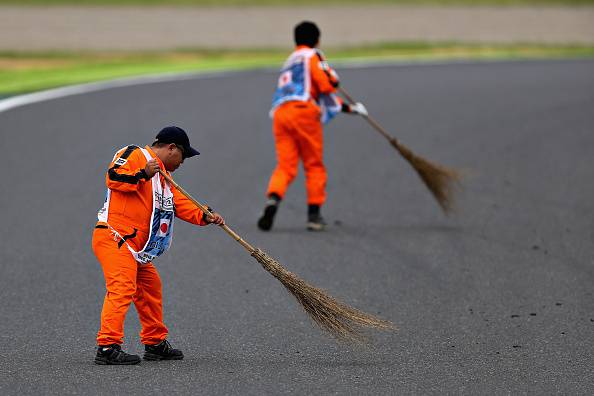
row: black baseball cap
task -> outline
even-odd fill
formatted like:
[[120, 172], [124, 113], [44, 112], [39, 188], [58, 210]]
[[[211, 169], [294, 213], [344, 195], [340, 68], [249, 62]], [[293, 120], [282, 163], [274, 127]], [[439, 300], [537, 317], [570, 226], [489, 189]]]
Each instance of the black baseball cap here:
[[186, 133], [182, 128], [175, 126], [167, 126], [159, 131], [155, 139], [155, 143], [172, 143], [182, 147], [183, 149], [183, 159], [188, 158], [200, 154], [197, 150], [191, 147], [190, 144], [189, 139]]

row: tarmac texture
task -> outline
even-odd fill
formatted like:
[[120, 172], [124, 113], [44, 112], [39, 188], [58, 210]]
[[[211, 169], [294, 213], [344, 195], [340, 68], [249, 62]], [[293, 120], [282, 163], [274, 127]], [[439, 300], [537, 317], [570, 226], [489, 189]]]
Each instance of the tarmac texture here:
[[[346, 89], [366, 104], [372, 116], [415, 152], [433, 161], [469, 171], [454, 217], [445, 217], [408, 164], [360, 118], [343, 114], [328, 127], [325, 134], [329, 200], [323, 211], [331, 226], [326, 233], [308, 233], [305, 229], [305, 197], [302, 175], [290, 189], [272, 233], [261, 233], [254, 226], [263, 204], [267, 179], [275, 163], [268, 108], [277, 72], [253, 71], [107, 90], [19, 107], [0, 114], [4, 193], [0, 197], [2, 217], [0, 261], [0, 394], [6, 394], [390, 394], [503, 394], [589, 394], [593, 388], [594, 314], [593, 284], [594, 142], [594, 64], [593, 60], [389, 66], [339, 70]], [[128, 144], [149, 144], [158, 129], [170, 123], [185, 127], [202, 156], [189, 160], [173, 175], [183, 187], [224, 215], [232, 228], [308, 281], [352, 305], [395, 322], [398, 332], [370, 334], [374, 342], [367, 348], [336, 343], [313, 326], [292, 297], [235, 242], [217, 227], [196, 228], [178, 221], [172, 250], [156, 262], [164, 283], [164, 313], [172, 344], [184, 350], [186, 360], [171, 362], [147, 362], [127, 367], [96, 366], [92, 361], [104, 289], [101, 270], [89, 247], [96, 213], [105, 195], [104, 172], [115, 150]], [[131, 308], [126, 325], [126, 351], [141, 352], [137, 315]]]

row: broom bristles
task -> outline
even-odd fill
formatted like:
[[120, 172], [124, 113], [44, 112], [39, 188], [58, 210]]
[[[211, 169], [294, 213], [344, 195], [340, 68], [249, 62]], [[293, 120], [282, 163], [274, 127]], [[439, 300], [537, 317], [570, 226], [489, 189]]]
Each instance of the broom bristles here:
[[461, 176], [457, 171], [435, 164], [423, 158], [416, 155], [409, 149], [393, 137], [390, 142], [410, 164], [414, 168], [433, 195], [444, 212], [449, 215], [454, 209], [454, 195], [456, 188], [460, 185]]
[[361, 342], [367, 339], [357, 326], [373, 328], [384, 330], [396, 329], [391, 322], [381, 319], [349, 306], [335, 299], [322, 290], [310, 285], [286, 269], [279, 263], [260, 249], [255, 249], [252, 255], [266, 270], [282, 283], [285, 287], [297, 300], [312, 320], [323, 329], [339, 340]]

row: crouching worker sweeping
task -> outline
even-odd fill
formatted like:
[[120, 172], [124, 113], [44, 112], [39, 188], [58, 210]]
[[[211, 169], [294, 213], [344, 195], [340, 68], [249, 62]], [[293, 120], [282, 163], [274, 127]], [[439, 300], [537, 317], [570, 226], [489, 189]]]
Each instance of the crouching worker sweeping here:
[[139, 147], [133, 145], [122, 148], [115, 155], [106, 174], [107, 193], [104, 205], [98, 214], [98, 222], [94, 230], [92, 244], [93, 250], [102, 267], [107, 289], [101, 314], [101, 326], [97, 336], [98, 348], [94, 363], [106, 365], [126, 365], [140, 363], [140, 356], [124, 353], [120, 347], [123, 342], [125, 317], [131, 303], [135, 304], [142, 328], [139, 336], [145, 347], [144, 360], [174, 360], [183, 359], [183, 352], [172, 347], [167, 339], [168, 330], [163, 322], [162, 307], [162, 289], [160, 277], [152, 261], [166, 251], [170, 247], [175, 217], [197, 225], [224, 224], [224, 220], [218, 213], [206, 214], [167, 182], [159, 171], [173, 172], [188, 158], [200, 154], [190, 144], [187, 134], [179, 127], [171, 126], [163, 129], [158, 133], [152, 146]]

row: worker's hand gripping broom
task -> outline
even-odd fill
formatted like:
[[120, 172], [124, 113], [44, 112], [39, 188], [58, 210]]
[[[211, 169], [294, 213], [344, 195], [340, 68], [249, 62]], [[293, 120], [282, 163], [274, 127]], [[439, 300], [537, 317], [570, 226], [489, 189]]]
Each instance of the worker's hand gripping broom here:
[[[263, 251], [252, 246], [225, 224], [219, 226], [239, 243], [271, 274], [282, 283], [289, 292], [294, 296], [314, 322], [339, 340], [352, 341], [361, 341], [365, 339], [357, 326], [368, 327], [387, 330], [395, 328], [389, 321], [383, 320], [351, 307], [335, 299], [319, 289], [310, 285], [286, 269], [279, 263]], [[207, 207], [196, 200], [164, 172], [159, 170], [161, 175], [180, 192], [206, 213], [211, 214]]]
[[[378, 122], [368, 115], [362, 115], [369, 124], [389, 141], [392, 145], [409, 163], [415, 170], [436, 199], [438, 203], [446, 214], [450, 213], [453, 209], [454, 205], [454, 188], [460, 181], [460, 174], [455, 170], [444, 167], [433, 163], [421, 157], [416, 155], [409, 149], [383, 129]], [[352, 104], [357, 103], [343, 88], [338, 88], [342, 95]]]

